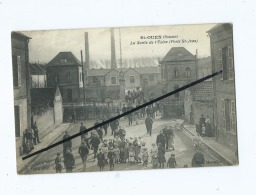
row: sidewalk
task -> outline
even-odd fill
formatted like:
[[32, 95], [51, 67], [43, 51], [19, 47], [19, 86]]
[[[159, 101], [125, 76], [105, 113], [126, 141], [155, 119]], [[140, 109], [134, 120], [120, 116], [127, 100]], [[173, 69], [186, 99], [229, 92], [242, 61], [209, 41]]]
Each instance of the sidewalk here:
[[[66, 130], [70, 127], [70, 124], [68, 123], [62, 123], [49, 133], [43, 137], [40, 141], [42, 142], [34, 146], [34, 150], [31, 151], [31, 153], [47, 147], [51, 144], [55, 142], [64, 132]], [[36, 155], [24, 160], [22, 160], [22, 157], [26, 156], [25, 154], [21, 156], [19, 156], [16, 158], [17, 166], [17, 172], [18, 174], [22, 173], [25, 169], [29, 169], [30, 164], [41, 154], [37, 155]]]
[[[238, 159], [236, 155], [235, 156], [235, 152], [219, 143], [215, 140], [215, 137], [202, 137], [202, 142], [218, 154], [228, 162], [231, 164], [229, 165], [237, 165], [238, 163]], [[196, 129], [195, 125], [191, 124], [184, 124], [184, 128], [188, 131], [193, 135], [197, 135], [196, 130]]]

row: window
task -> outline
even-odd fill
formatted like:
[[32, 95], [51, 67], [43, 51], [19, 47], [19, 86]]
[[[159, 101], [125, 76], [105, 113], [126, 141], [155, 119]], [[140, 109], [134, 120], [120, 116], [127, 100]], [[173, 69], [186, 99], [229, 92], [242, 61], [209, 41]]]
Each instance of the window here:
[[111, 77], [111, 83], [112, 85], [116, 85], [117, 83], [117, 78], [115, 77]]
[[130, 76], [130, 83], [135, 83], [135, 77], [134, 76]]
[[67, 83], [71, 83], [71, 78], [72, 80], [71, 74], [72, 73], [68, 72], [67, 77]]
[[98, 81], [97, 77], [93, 77], [92, 80], [93, 83], [97, 83]]
[[61, 64], [67, 63], [67, 59], [61, 59]]
[[191, 75], [191, 71], [189, 67], [187, 67], [185, 71], [186, 77], [190, 77]]
[[13, 72], [13, 85], [17, 87], [20, 86], [21, 86], [21, 60], [20, 56], [16, 56], [14, 55], [12, 56]]
[[174, 68], [174, 77], [178, 77], [178, 69], [176, 68]]
[[[179, 85], [175, 84], [177, 85], [174, 85], [174, 91], [178, 89], [179, 89]], [[179, 93], [175, 93], [174, 96], [175, 98], [179, 98]]]
[[231, 101], [231, 128], [234, 133], [236, 133], [236, 117], [235, 102], [233, 101]]
[[229, 70], [229, 79], [233, 79], [234, 77], [234, 73], [233, 58], [233, 53], [232, 48], [230, 45], [228, 48], [228, 56]]
[[[219, 58], [220, 70], [222, 70], [222, 80], [229, 80], [230, 74], [230, 70], [228, 69], [230, 69], [228, 65], [229, 65], [228, 50], [228, 49], [229, 48], [225, 47], [221, 49], [219, 49]], [[233, 67], [233, 64], [232, 65]]]
[[149, 81], [154, 81], [154, 75], [149, 75]]
[[178, 54], [178, 59], [181, 59], [182, 55], [183, 54]]
[[231, 101], [228, 99], [222, 99], [222, 106], [223, 122], [223, 126], [224, 124], [223, 128], [224, 130], [229, 131], [231, 130]]

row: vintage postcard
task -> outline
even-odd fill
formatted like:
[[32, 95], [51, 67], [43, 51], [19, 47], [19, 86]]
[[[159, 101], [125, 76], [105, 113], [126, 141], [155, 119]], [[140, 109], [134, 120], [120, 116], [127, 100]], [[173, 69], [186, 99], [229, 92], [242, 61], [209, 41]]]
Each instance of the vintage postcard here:
[[[109, 171], [162, 169], [200, 167], [225, 166], [238, 165], [238, 154], [235, 85], [233, 38], [233, 26], [229, 23], [213, 24], [137, 27], [106, 28], [11, 32], [15, 126], [17, 167], [17, 174], [32, 174]], [[28, 155], [48, 147], [81, 132], [79, 136], [59, 144], [45, 151], [24, 159]], [[174, 91], [173, 94], [158, 101], [153, 100]], [[127, 113], [115, 121], [111, 118]], [[85, 130], [95, 126], [96, 127], [88, 132]], [[190, 83], [196, 83], [192, 86], [188, 87]]]

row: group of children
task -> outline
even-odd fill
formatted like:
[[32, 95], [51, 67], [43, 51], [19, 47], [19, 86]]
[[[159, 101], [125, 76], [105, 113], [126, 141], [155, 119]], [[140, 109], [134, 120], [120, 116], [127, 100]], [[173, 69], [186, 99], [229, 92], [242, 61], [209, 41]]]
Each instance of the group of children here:
[[[146, 147], [146, 143], [141, 140], [141, 137], [137, 137], [133, 138], [131, 137], [128, 139], [122, 139], [121, 140], [119, 136], [115, 136], [113, 140], [112, 139], [108, 140], [104, 140], [102, 144], [100, 144], [99, 149], [97, 154], [98, 166], [100, 167], [100, 171], [103, 171], [104, 167], [109, 164], [111, 172], [114, 168], [115, 164], [124, 163], [122, 164], [130, 163], [128, 164], [142, 163], [143, 166], [147, 167], [149, 160], [150, 155], [151, 157], [151, 162], [154, 168], [158, 167], [159, 163], [163, 163], [160, 157], [159, 151], [159, 147], [156, 146], [156, 144], [152, 144], [152, 148], [150, 150]], [[167, 162], [167, 167], [172, 168], [176, 168], [176, 163], [175, 154], [171, 154], [171, 156]]]

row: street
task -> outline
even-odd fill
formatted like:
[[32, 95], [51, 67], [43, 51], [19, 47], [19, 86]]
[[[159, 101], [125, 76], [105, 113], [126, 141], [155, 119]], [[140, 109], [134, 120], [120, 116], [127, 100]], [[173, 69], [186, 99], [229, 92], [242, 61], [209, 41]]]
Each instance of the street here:
[[[120, 125], [126, 128], [126, 138], [133, 137], [137, 136], [142, 138], [142, 141], [146, 143], [146, 147], [150, 150], [152, 143], [156, 143], [156, 137], [162, 129], [166, 126], [174, 126], [181, 123], [179, 122], [183, 121], [178, 119], [168, 120], [163, 120], [159, 116], [154, 119], [152, 138], [146, 133], [146, 129], [144, 123], [144, 119], [139, 120], [137, 124], [133, 124], [132, 126], [128, 126], [128, 121], [121, 118]], [[171, 154], [175, 154], [177, 164], [176, 168], [189, 167], [191, 167], [191, 161], [193, 156], [196, 151], [193, 145], [192, 137], [186, 130], [174, 129], [175, 138], [174, 141], [175, 151], [166, 151], [165, 156], [167, 161], [171, 155]], [[63, 158], [62, 154], [63, 146], [59, 145], [43, 153], [37, 158], [27, 167], [23, 170], [23, 174], [55, 173], [54, 165], [54, 161], [58, 152], [61, 153], [62, 162], [63, 162]], [[216, 155], [211, 151], [211, 149], [203, 145], [200, 151], [204, 156], [206, 161], [205, 166], [223, 166], [225, 163]], [[83, 167], [81, 158], [78, 153], [78, 149], [81, 143], [80, 136], [72, 140], [72, 152], [75, 158], [75, 167], [72, 172], [82, 172]], [[152, 169], [151, 158], [149, 154], [149, 161], [148, 166], [143, 166], [142, 163], [136, 164], [115, 164], [115, 170], [119, 171], [122, 170], [139, 170]], [[86, 164], [86, 172], [100, 171], [97, 165], [97, 160], [93, 160], [93, 152], [91, 149]], [[88, 122], [84, 121], [76, 121], [76, 123], [69, 126], [68, 131], [70, 135], [75, 134], [79, 132], [80, 123], [82, 122], [88, 127], [93, 126], [93, 121]], [[114, 138], [109, 134], [111, 134], [111, 130], [109, 126], [107, 136], [103, 137], [103, 139], [109, 139]], [[104, 171], [109, 171], [109, 165], [105, 165]], [[56, 141], [60, 141], [62, 138], [62, 134]], [[65, 172], [64, 168], [61, 172]], [[165, 167], [166, 169], [166, 162]]]

